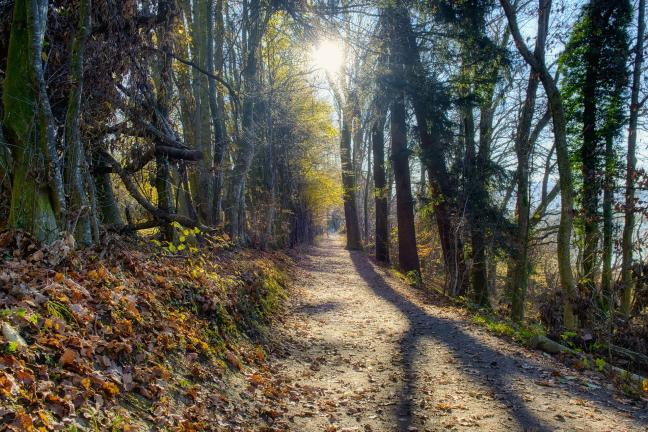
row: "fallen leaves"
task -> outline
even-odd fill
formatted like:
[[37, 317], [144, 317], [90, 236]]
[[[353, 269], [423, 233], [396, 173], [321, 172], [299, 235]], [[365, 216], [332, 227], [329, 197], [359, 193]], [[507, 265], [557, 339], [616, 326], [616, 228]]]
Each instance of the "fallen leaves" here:
[[120, 393], [119, 389], [116, 384], [115, 384], [111, 382], [104, 382], [101, 387], [108, 396], [112, 397], [116, 396]]
[[77, 361], [78, 355], [75, 351], [70, 349], [66, 349], [59, 359], [59, 363], [64, 367], [69, 367], [75, 365], [76, 361]]
[[241, 362], [237, 356], [233, 352], [228, 350], [225, 354], [225, 357], [228, 362], [235, 368], [241, 371], [242, 367], [242, 366]]
[[248, 378], [251, 384], [255, 386], [257, 386], [261, 384], [264, 381], [262, 376], [258, 373], [252, 373]]
[[[5, 354], [0, 356], [0, 422], [16, 430], [51, 430], [77, 424], [80, 418], [92, 419], [100, 430], [135, 430], [129, 417], [159, 419], [159, 426], [168, 430], [205, 430], [215, 405], [229, 405], [234, 403], [220, 397], [214, 389], [206, 390], [222, 372], [224, 360], [237, 370], [244, 369], [243, 361], [262, 364], [266, 357], [261, 348], [241, 349], [238, 344], [246, 325], [246, 307], [255, 308], [263, 291], [261, 282], [265, 269], [274, 269], [272, 254], [250, 255], [245, 251], [221, 259], [207, 251], [198, 264], [170, 259], [119, 239], [116, 248], [103, 250], [99, 255], [93, 250], [75, 252], [69, 238], [61, 240], [51, 247], [42, 247], [25, 233], [0, 233], [0, 245], [11, 252], [1, 254], [0, 277], [0, 323]], [[253, 375], [249, 383], [263, 390], [259, 396], [280, 394], [260, 375]], [[172, 382], [189, 375], [194, 383], [179, 393], [174, 392]], [[265, 416], [273, 420], [282, 413], [270, 411]], [[122, 408], [126, 400], [140, 408]], [[114, 418], [119, 418], [118, 426], [114, 427]]]
[[442, 402], [440, 402], [436, 404], [435, 408], [442, 411], [450, 412], [452, 409], [452, 405], [448, 403]]
[[16, 393], [17, 393], [18, 388], [15, 381], [14, 377], [6, 372], [0, 371], [0, 394], [6, 398], [8, 398]]

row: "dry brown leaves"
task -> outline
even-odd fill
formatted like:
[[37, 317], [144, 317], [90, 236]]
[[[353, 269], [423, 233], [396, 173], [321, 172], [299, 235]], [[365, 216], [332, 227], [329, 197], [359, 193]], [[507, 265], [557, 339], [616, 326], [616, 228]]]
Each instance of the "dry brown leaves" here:
[[[0, 322], [26, 342], [24, 346], [3, 335], [0, 340], [0, 430], [34, 431], [61, 429], [70, 425], [84, 428], [92, 424], [100, 429], [125, 430], [146, 430], [152, 425], [181, 431], [232, 430], [244, 426], [244, 421], [230, 420], [237, 415], [226, 408], [233, 403], [214, 388], [216, 380], [223, 371], [223, 358], [235, 370], [244, 370], [244, 362], [264, 363], [265, 355], [259, 348], [239, 348], [232, 332], [223, 330], [213, 311], [222, 310], [234, 316], [243, 291], [260, 267], [273, 265], [271, 255], [242, 256], [235, 253], [203, 254], [200, 261], [180, 256], [166, 256], [148, 247], [113, 238], [113, 246], [77, 252], [70, 238], [65, 238], [48, 247], [39, 246], [26, 233], [0, 233]], [[251, 385], [272, 397], [276, 391], [259, 373], [250, 377]], [[280, 413], [266, 410], [263, 414], [275, 419]], [[223, 417], [214, 414], [215, 407], [222, 407]]]

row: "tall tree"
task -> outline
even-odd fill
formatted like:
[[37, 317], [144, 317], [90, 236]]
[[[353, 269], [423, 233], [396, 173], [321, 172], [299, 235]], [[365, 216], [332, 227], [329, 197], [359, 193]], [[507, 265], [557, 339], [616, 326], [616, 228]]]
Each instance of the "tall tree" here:
[[210, 99], [212, 95], [209, 78], [203, 71], [212, 72], [213, 68], [213, 53], [210, 49], [214, 42], [210, 35], [210, 31], [213, 27], [213, 18], [210, 0], [192, 0], [191, 5], [192, 24], [191, 29], [192, 54], [193, 62], [203, 70], [192, 68], [192, 84], [194, 107], [192, 123], [195, 149], [201, 151], [203, 156], [197, 164], [196, 170], [192, 170], [191, 187], [192, 198], [199, 219], [205, 223], [213, 222], [214, 216], [213, 202], [214, 198], [213, 188], [214, 184], [213, 177], [214, 148], [211, 131]]
[[443, 140], [449, 137], [444, 136], [445, 126], [444, 110], [447, 106], [447, 97], [439, 89], [439, 85], [427, 74], [421, 59], [421, 54], [412, 25], [410, 14], [406, 4], [400, 1], [392, 7], [385, 8], [383, 12], [391, 16], [401, 36], [393, 40], [399, 44], [395, 49], [401, 50], [403, 57], [405, 84], [405, 90], [413, 105], [420, 141], [422, 159], [428, 172], [434, 203], [434, 212], [442, 248], [446, 270], [446, 291], [451, 295], [465, 295], [468, 282], [464, 257], [464, 249], [459, 227], [459, 212], [456, 205], [457, 189], [448, 171]]
[[214, 75], [223, 76], [223, 39], [224, 35], [223, 8], [223, 0], [207, 0], [207, 33], [206, 66], [211, 75], [209, 79], [209, 103], [213, 133], [213, 164], [214, 178], [212, 208], [209, 217], [209, 222], [216, 225], [221, 224], [222, 203], [224, 172], [223, 165], [227, 144], [225, 121], [224, 99], [223, 93], [218, 87]]
[[[173, 92], [172, 73], [172, 60], [167, 54], [160, 57], [158, 68], [157, 95], [155, 107], [157, 126], [161, 131], [168, 125], [164, 119], [168, 119]], [[167, 213], [174, 212], [174, 194], [172, 189], [171, 166], [168, 155], [157, 154], [155, 158], [156, 165], [155, 184], [157, 195], [157, 204], [160, 211]], [[162, 21], [158, 29], [160, 48], [163, 52], [171, 52], [173, 38], [172, 31], [176, 11], [172, 9], [172, 1], [164, 0], [159, 2], [158, 13]], [[168, 241], [174, 241], [175, 230], [170, 224], [165, 224], [161, 229], [164, 239]]]
[[372, 126], [373, 168], [375, 209], [375, 249], [376, 259], [380, 262], [389, 263], [389, 239], [388, 204], [387, 189], [385, 170], [384, 145], [384, 133], [385, 117], [384, 113], [379, 112]]
[[636, 165], [636, 150], [637, 132], [640, 104], [639, 97], [644, 54], [645, 14], [645, 0], [639, 0], [637, 16], [637, 27], [636, 42], [634, 48], [634, 56], [632, 76], [627, 151], [624, 220], [624, 225], [622, 239], [622, 275], [623, 293], [621, 303], [621, 311], [625, 316], [629, 316], [632, 308], [632, 301], [634, 289], [634, 282], [632, 273], [633, 251], [633, 235], [635, 227], [635, 217]]
[[[563, 315], [564, 325], [571, 330], [577, 327], [577, 321], [574, 312], [574, 304], [576, 296], [576, 287], [571, 266], [571, 238], [573, 226], [573, 179], [566, 134], [566, 120], [562, 98], [555, 79], [550, 73], [545, 60], [544, 52], [532, 52], [527, 46], [518, 26], [516, 10], [509, 0], [500, 0], [508, 21], [510, 30], [517, 48], [524, 59], [539, 77], [547, 95], [552, 116], [554, 132], [554, 138], [558, 163], [561, 197], [561, 210], [557, 241], [557, 251], [560, 279], [563, 298]], [[549, 19], [551, 8], [551, 0], [539, 0], [538, 28], [542, 28]]]
[[65, 188], [69, 197], [69, 202], [66, 226], [68, 230], [74, 230], [76, 239], [80, 244], [87, 245], [99, 240], [96, 215], [93, 211], [97, 205], [91, 205], [89, 192], [94, 190], [93, 180], [90, 176], [85, 147], [80, 137], [80, 122], [84, 73], [83, 69], [84, 63], [86, 42], [90, 32], [92, 4], [90, 0], [81, 0], [79, 7], [79, 23], [72, 43], [70, 69], [70, 79], [71, 85], [65, 123], [65, 129], [64, 146], [66, 150], [65, 172]]
[[339, 101], [338, 105], [342, 107], [341, 112], [340, 153], [344, 209], [346, 228], [346, 248], [352, 250], [360, 250], [362, 247], [356, 196], [356, 178], [353, 163], [351, 144], [352, 114], [353, 110], [352, 101], [348, 91], [346, 91], [343, 100], [338, 96]]
[[250, 0], [246, 2], [244, 22], [246, 38], [243, 56], [245, 61], [242, 72], [244, 96], [242, 101], [241, 114], [241, 132], [238, 144], [238, 149], [232, 173], [232, 181], [229, 206], [229, 232], [231, 237], [237, 241], [244, 241], [245, 231], [245, 191], [246, 179], [252, 164], [256, 149], [257, 135], [255, 114], [259, 90], [259, 52], [268, 17], [263, 12], [260, 0]]
[[397, 41], [402, 37], [398, 28], [398, 22], [390, 13], [387, 17], [387, 23], [392, 41], [389, 54], [389, 86], [387, 90], [391, 100], [390, 111], [391, 157], [396, 190], [396, 212], [398, 232], [398, 255], [399, 269], [406, 273], [414, 272], [419, 277], [420, 273], [420, 266], [416, 242], [414, 219], [414, 202], [411, 190], [411, 182], [409, 162], [410, 151], [407, 144], [407, 126], [405, 96], [404, 86], [405, 82], [404, 55], [402, 43]]
[[[390, 111], [391, 157], [396, 189], [396, 212], [398, 231], [398, 255], [399, 269], [406, 273], [413, 272], [420, 275], [420, 267], [416, 243], [413, 197], [411, 191], [411, 183], [409, 163], [409, 157], [410, 151], [407, 145], [406, 115], [404, 91], [397, 88], [393, 95]], [[403, 75], [397, 74], [391, 78], [397, 79]]]
[[[517, 231], [513, 241], [513, 255], [512, 259], [513, 265], [511, 276], [511, 315], [513, 320], [520, 321], [524, 316], [524, 306], [528, 284], [528, 249], [530, 208], [529, 187], [529, 161], [531, 149], [530, 134], [535, 109], [537, 92], [539, 81], [537, 73], [531, 68], [527, 81], [526, 94], [518, 122], [515, 139], [515, 150], [517, 159], [516, 178], [516, 221]], [[543, 58], [548, 30], [548, 15], [543, 15], [544, 20], [538, 22], [538, 29], [534, 53], [537, 58]]]
[[582, 214], [581, 222], [584, 234], [582, 283], [583, 297], [593, 300], [601, 294], [596, 285], [600, 268], [601, 215], [599, 199], [602, 191], [604, 196], [603, 232], [603, 271], [601, 280], [604, 292], [609, 292], [611, 280], [612, 237], [612, 189], [614, 182], [613, 174], [615, 162], [614, 144], [620, 133], [624, 118], [621, 101], [627, 84], [628, 29], [631, 13], [630, 3], [626, 0], [612, 3], [600, 0], [592, 0], [584, 6], [561, 61], [564, 72], [563, 96], [569, 119], [568, 126], [570, 137], [578, 151], [583, 183], [581, 200]]
[[61, 169], [56, 151], [54, 124], [45, 81], [42, 59], [44, 37], [47, 24], [48, 0], [19, 0], [15, 1], [8, 52], [6, 73], [3, 85], [4, 125], [7, 139], [12, 147], [12, 192], [9, 219], [10, 227], [25, 229], [33, 233], [40, 240], [50, 241], [55, 239], [65, 215], [65, 196]]

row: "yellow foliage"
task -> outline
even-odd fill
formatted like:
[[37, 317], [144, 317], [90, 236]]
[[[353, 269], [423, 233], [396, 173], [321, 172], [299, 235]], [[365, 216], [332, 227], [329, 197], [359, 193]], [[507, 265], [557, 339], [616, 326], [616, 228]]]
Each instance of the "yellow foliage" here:
[[286, 116], [278, 120], [291, 126], [291, 152], [297, 152], [291, 155], [300, 172], [296, 178], [300, 178], [299, 190], [305, 205], [313, 214], [316, 219], [323, 218], [330, 209], [342, 205], [342, 190], [338, 154], [338, 131], [334, 123], [333, 108], [330, 101], [326, 100], [309, 82], [311, 62], [309, 49], [291, 39], [292, 18], [284, 14], [275, 14], [269, 22], [263, 45], [263, 56], [273, 83], [269, 84], [280, 89], [273, 100], [277, 106], [282, 106]]

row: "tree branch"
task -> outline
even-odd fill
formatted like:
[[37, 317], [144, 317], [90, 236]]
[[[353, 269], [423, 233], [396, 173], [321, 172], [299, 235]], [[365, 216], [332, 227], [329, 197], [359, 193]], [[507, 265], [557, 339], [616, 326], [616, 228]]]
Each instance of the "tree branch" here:
[[238, 105], [239, 101], [238, 95], [230, 83], [219, 75], [211, 73], [190, 60], [184, 59], [169, 51], [154, 47], [150, 46], [146, 46], [145, 49], [161, 53], [166, 55], [184, 64], [193, 68], [199, 72], [215, 80], [220, 83], [227, 88], [228, 92], [236, 104]]
[[107, 152], [103, 152], [107, 163], [110, 164], [116, 174], [118, 174], [124, 185], [127, 190], [135, 200], [157, 220], [167, 222], [177, 222], [186, 227], [198, 227], [205, 232], [211, 229], [202, 225], [197, 221], [182, 215], [163, 211], [153, 204], [141, 194], [128, 172], [124, 170], [120, 164]]

